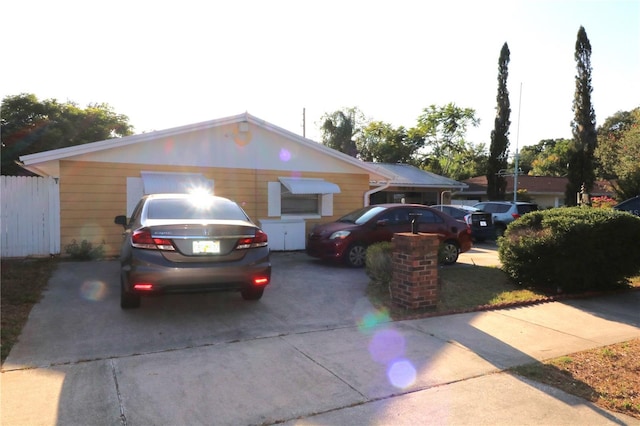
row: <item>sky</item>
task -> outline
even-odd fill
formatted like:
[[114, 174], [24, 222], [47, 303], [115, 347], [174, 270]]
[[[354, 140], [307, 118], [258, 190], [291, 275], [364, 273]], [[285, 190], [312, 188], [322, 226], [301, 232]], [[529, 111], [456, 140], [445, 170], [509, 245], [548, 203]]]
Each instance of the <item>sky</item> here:
[[32, 92], [39, 98], [73, 102], [83, 108], [92, 103], [108, 103], [116, 113], [127, 115], [137, 134], [247, 113], [319, 142], [322, 115], [356, 106], [367, 118], [409, 128], [415, 126], [423, 110], [431, 105], [443, 106], [451, 102], [462, 108], [474, 108], [481, 125], [468, 131], [467, 140], [489, 146], [496, 110], [498, 63], [501, 47], [506, 41], [510, 51], [508, 86], [511, 107], [510, 152], [544, 139], [570, 138], [576, 67], [574, 55], [578, 29], [583, 25], [592, 46], [592, 101], [598, 125], [617, 111], [627, 111], [640, 106], [640, 0], [437, 0], [296, 0], [180, 1], [112, 0], [107, 2], [34, 0], [4, 2], [0, 35], [3, 42], [0, 97]]

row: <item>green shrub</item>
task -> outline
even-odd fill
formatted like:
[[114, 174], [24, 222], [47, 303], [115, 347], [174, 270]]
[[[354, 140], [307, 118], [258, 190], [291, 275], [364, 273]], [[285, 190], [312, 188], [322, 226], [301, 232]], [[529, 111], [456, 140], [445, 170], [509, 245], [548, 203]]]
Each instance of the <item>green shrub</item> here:
[[[370, 245], [367, 250], [365, 265], [366, 269], [366, 273], [375, 284], [384, 286], [388, 286], [392, 279], [392, 264], [393, 242], [381, 242]], [[443, 256], [443, 245], [440, 243], [438, 255], [438, 262], [441, 263]]]
[[373, 284], [387, 287], [391, 281], [392, 277], [392, 258], [393, 244], [390, 242], [381, 242], [370, 245], [367, 249], [366, 256], [365, 270], [367, 275], [371, 280]]
[[626, 283], [628, 278], [640, 273], [640, 218], [624, 212], [606, 209], [597, 209], [585, 207], [573, 207], [539, 211], [530, 213], [510, 224], [503, 238], [498, 240], [499, 254], [504, 270], [513, 280], [524, 285], [553, 290], [560, 289], [566, 292], [575, 292], [610, 289]]
[[73, 259], [82, 260], [92, 260], [102, 258], [104, 255], [104, 241], [99, 245], [94, 248], [92, 243], [84, 239], [79, 245], [76, 240], [73, 240], [72, 243], [65, 246], [65, 252], [70, 255]]

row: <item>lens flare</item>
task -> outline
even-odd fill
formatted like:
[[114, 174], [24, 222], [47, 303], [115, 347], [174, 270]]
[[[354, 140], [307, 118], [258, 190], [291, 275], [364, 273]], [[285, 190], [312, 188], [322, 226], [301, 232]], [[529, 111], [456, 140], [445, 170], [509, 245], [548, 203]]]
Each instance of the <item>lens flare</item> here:
[[208, 189], [201, 187], [195, 187], [189, 190], [189, 199], [191, 203], [195, 208], [202, 209], [208, 209], [212, 204], [214, 200], [210, 197], [211, 193]]
[[108, 292], [106, 284], [100, 281], [94, 280], [83, 282], [80, 289], [80, 293], [83, 298], [90, 301], [101, 301], [106, 297]]
[[390, 322], [390, 317], [389, 313], [387, 309], [382, 309], [371, 312], [367, 312], [361, 319], [358, 323], [358, 327], [360, 331], [370, 330], [374, 328], [380, 324]]
[[390, 382], [394, 387], [404, 389], [411, 385], [415, 382], [417, 375], [416, 369], [410, 361], [405, 359], [399, 359], [391, 364], [387, 371], [387, 375]]
[[279, 155], [280, 160], [284, 162], [288, 162], [291, 158], [291, 152], [284, 148], [281, 148]]
[[382, 364], [387, 364], [393, 360], [403, 356], [405, 352], [405, 338], [397, 331], [390, 329], [385, 329], [375, 333], [369, 345], [369, 351], [372, 358], [375, 361]]
[[252, 135], [250, 131], [241, 131], [239, 132], [234, 132], [233, 137], [235, 142], [239, 147], [243, 147], [247, 145], [251, 142], [252, 138]]
[[176, 142], [172, 139], [170, 139], [166, 141], [164, 147], [164, 153], [166, 154], [170, 154], [173, 152], [175, 143]]

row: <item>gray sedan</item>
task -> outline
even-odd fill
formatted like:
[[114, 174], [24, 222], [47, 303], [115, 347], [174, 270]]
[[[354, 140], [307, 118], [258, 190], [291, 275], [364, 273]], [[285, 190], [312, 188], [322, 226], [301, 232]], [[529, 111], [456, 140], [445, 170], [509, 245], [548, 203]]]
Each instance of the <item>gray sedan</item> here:
[[121, 305], [123, 309], [140, 307], [141, 295], [177, 292], [229, 290], [240, 291], [243, 298], [247, 300], [261, 299], [265, 286], [270, 283], [271, 269], [267, 235], [253, 223], [243, 209], [234, 202], [225, 198], [208, 195], [166, 194], [145, 195], [138, 203], [129, 220], [124, 216], [116, 216], [115, 223], [124, 226], [123, 241], [120, 258]]

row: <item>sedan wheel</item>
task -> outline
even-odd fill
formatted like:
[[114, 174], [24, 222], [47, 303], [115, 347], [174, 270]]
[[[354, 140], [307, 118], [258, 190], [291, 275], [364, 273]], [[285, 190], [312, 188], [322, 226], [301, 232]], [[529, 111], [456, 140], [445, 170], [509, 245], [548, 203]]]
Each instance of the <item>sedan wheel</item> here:
[[345, 260], [348, 265], [352, 267], [364, 267], [366, 260], [366, 246], [359, 244], [355, 244], [350, 246], [346, 253]]
[[128, 309], [139, 308], [141, 303], [140, 295], [134, 293], [126, 292], [123, 279], [121, 278], [120, 305], [122, 309]]
[[441, 263], [445, 265], [449, 265], [453, 264], [457, 261], [459, 254], [459, 250], [456, 244], [447, 240], [443, 244], [440, 250], [440, 259]]
[[241, 295], [244, 300], [258, 300], [262, 297], [264, 289], [262, 288], [249, 287], [241, 290]]

